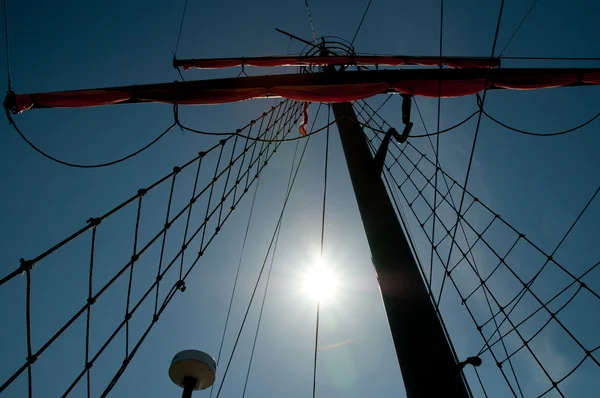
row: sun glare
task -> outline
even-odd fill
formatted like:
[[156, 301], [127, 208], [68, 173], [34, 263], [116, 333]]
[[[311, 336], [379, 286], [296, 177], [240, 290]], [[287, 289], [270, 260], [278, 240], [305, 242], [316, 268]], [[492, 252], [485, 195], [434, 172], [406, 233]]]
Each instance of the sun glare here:
[[304, 290], [308, 295], [321, 301], [330, 300], [335, 295], [337, 287], [337, 281], [335, 276], [327, 266], [321, 263], [318, 263], [308, 270], [304, 276], [303, 285]]

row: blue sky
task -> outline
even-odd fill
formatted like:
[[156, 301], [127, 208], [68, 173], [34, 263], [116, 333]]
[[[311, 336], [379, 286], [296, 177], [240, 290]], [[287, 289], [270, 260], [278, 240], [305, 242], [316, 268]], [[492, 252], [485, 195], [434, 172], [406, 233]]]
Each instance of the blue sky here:
[[[35, 4], [8, 2], [12, 88], [22, 93], [172, 81], [180, 78], [171, 66], [183, 4], [146, 1], [88, 3], [38, 0]], [[0, 138], [0, 178], [3, 188], [0, 210], [1, 275], [13, 270], [21, 257], [31, 258], [82, 226], [88, 218], [102, 214], [218, 140], [175, 130], [142, 155], [113, 167], [91, 170], [72, 169], [53, 163], [32, 151], [6, 123]], [[340, 278], [337, 299], [322, 309], [317, 396], [396, 397], [404, 390], [336, 130], [332, 128], [325, 242], [325, 255]], [[501, 128], [484, 118], [481, 125], [468, 189], [546, 251], [552, 251], [599, 184], [598, 121], [568, 135], [550, 138], [526, 137]], [[271, 282], [246, 396], [311, 396], [315, 301], [302, 293], [299, 280], [319, 249], [325, 134], [319, 134], [311, 141], [284, 219]], [[178, 349], [195, 348], [217, 355], [250, 205], [248, 196], [190, 277], [187, 291], [174, 299], [111, 394], [115, 396], [177, 396], [179, 391], [166, 376], [169, 362]], [[55, 157], [78, 163], [97, 163], [123, 156], [148, 142], [172, 122], [172, 107], [153, 104], [91, 109], [30, 111], [14, 118], [31, 140]], [[234, 0], [211, 4], [190, 0], [178, 50], [179, 57], [261, 56], [300, 52], [304, 47], [275, 32], [276, 26], [308, 39], [312, 37], [303, 0], [252, 3]], [[503, 54], [509, 56], [597, 57], [600, 8], [594, 1], [540, 0]], [[374, 0], [354, 45], [358, 52], [396, 54], [437, 55], [439, 50], [439, 1], [392, 1]], [[39, 264], [32, 270], [34, 345], [38, 347], [86, 301], [89, 239], [89, 235]], [[573, 127], [595, 116], [600, 93], [595, 86], [530, 92], [492, 92], [486, 99], [486, 110], [501, 121], [526, 130], [549, 132]], [[295, 147], [284, 143], [262, 177], [223, 354], [226, 363], [279, 213]], [[444, 11], [443, 54], [490, 56], [500, 0], [446, 2]], [[84, 364], [84, 322], [78, 322], [32, 367], [35, 396], [59, 396]], [[0, 287], [1, 341], [0, 381], [4, 381], [25, 358], [24, 277]], [[233, 131], [278, 102], [261, 100], [236, 104], [181, 109], [182, 120], [205, 131]], [[557, 253], [555, 259], [578, 275], [598, 260], [597, 229], [600, 205], [596, 199]], [[131, 256], [132, 209], [102, 225], [97, 263], [98, 279], [106, 281], [118, 262]], [[316, 33], [352, 39], [367, 1], [310, 2]], [[575, 366], [582, 353], [561, 329], [551, 326], [537, 337], [535, 351], [558, 378]], [[445, 287], [442, 310], [460, 358], [476, 354], [483, 343], [451, 287]], [[440, 163], [449, 174], [463, 183], [475, 128], [474, 119], [460, 128], [441, 137]], [[591, 349], [600, 344], [592, 331], [599, 327], [595, 299], [584, 291], [563, 312], [565, 324]], [[96, 348], [122, 318], [126, 285], [120, 281], [92, 311], [92, 346]], [[259, 310], [254, 306], [222, 391], [223, 396], [240, 396]], [[92, 395], [99, 395], [124, 357], [124, 338], [119, 336], [92, 370]], [[528, 355], [516, 355], [515, 364], [525, 396], [538, 396], [549, 383]], [[588, 360], [564, 384], [565, 395], [587, 397], [598, 389], [598, 367]], [[503, 48], [532, 3], [528, 1], [507, 1], [498, 39], [498, 51]], [[441, 101], [441, 127], [453, 125], [477, 109], [474, 96]], [[148, 202], [144, 235], [162, 224], [167, 190], [161, 188]], [[501, 376], [488, 353], [481, 369], [490, 396], [509, 396]], [[524, 275], [543, 264], [543, 259], [526, 245], [517, 247], [509, 260]], [[551, 266], [540, 278], [536, 292], [548, 299], [570, 280]], [[489, 282], [497, 298], [509, 300], [519, 285], [505, 272]], [[421, 260], [428, 265], [431, 249], [407, 207], [407, 214]], [[437, 100], [417, 99], [429, 132], [436, 129]], [[400, 98], [392, 98], [380, 113], [391, 125], [400, 126]], [[504, 61], [503, 66], [599, 66], [598, 63]], [[506, 227], [493, 227], [487, 236], [497, 246], [505, 249], [512, 236]], [[186, 80], [236, 75], [238, 71], [189, 71]], [[473, 251], [483, 270], [495, 266], [493, 255], [479, 246]], [[7, 397], [26, 395], [26, 377], [22, 376], [6, 392]], [[140, 280], [152, 279], [157, 265], [150, 259], [138, 268]], [[472, 273], [461, 267], [456, 269], [465, 292], [473, 288]], [[486, 211], [474, 209], [469, 219], [480, 228], [485, 227]], [[475, 297], [472, 306], [478, 318], [485, 319], [484, 297]], [[144, 308], [131, 333], [140, 333], [150, 320]], [[516, 319], [537, 309], [528, 298], [516, 311]], [[415, 147], [432, 154], [427, 139], [413, 139]], [[585, 282], [600, 290], [600, 276], [596, 270]], [[414, 134], [425, 132], [413, 108]], [[525, 334], [545, 319], [541, 318], [523, 327]], [[72, 394], [84, 397], [84, 380]], [[509, 347], [519, 344], [513, 334], [506, 339]], [[250, 69], [249, 74], [281, 72]], [[322, 112], [315, 126], [327, 123]], [[386, 97], [369, 100], [375, 107]], [[483, 396], [473, 380], [475, 396]], [[434, 287], [440, 280], [440, 274], [434, 274]]]

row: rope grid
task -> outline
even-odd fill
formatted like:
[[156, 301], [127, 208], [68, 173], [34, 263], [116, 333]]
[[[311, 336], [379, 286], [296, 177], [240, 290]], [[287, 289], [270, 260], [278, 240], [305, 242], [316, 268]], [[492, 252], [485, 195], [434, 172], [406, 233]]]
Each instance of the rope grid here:
[[[304, 141], [304, 146], [292, 177], [292, 171], [294, 167], [294, 161], [292, 164], [292, 169], [288, 178], [288, 184], [284, 201], [273, 233], [255, 284], [247, 306], [237, 335], [217, 392], [216, 398], [218, 398], [222, 390], [227, 375], [237, 348], [245, 325], [265, 270], [271, 251], [273, 251], [271, 264], [269, 267], [267, 279], [263, 293], [263, 297], [261, 305], [261, 309], [255, 333], [253, 347], [251, 353], [244, 386], [244, 395], [246, 388], [255, 350], [255, 345], [261, 323], [264, 304], [268, 290], [271, 272], [276, 249], [279, 237], [279, 233], [287, 206], [289, 200], [309, 143], [309, 139]], [[313, 129], [316, 122], [316, 116], [311, 129]], [[318, 115], [320, 105], [317, 112]]]
[[[478, 352], [468, 353], [481, 357], [488, 368], [495, 366], [500, 372], [512, 396], [545, 396], [549, 394], [566, 395], [564, 387], [570, 377], [587, 364], [586, 372], [600, 370], [599, 342], [590, 340], [585, 334], [585, 319], [578, 319], [579, 330], [573, 327], [573, 318], [578, 312], [574, 301], [578, 298], [597, 304], [600, 294], [592, 282], [593, 273], [600, 268], [600, 261], [593, 263], [576, 273], [554, 255], [600, 191], [599, 186], [552, 252], [545, 251], [481, 201], [413, 144], [410, 139], [403, 145], [395, 143], [389, 150], [383, 176], [390, 182], [389, 191], [396, 204], [396, 208], [401, 221], [406, 219], [402, 209], [407, 207], [420, 228], [439, 267], [437, 271], [449, 281], [481, 338], [482, 345]], [[391, 126], [364, 101], [354, 105], [362, 125], [370, 126], [371, 133], [367, 135], [374, 151], [383, 138], [377, 132]], [[557, 371], [555, 364], [543, 359], [548, 339], [554, 335], [561, 335], [560, 344], [570, 348], [574, 359]], [[485, 397], [492, 391], [493, 374], [484, 367], [478, 369], [474, 367], [472, 383], [478, 383]], [[530, 392], [524, 384], [528, 370], [522, 363], [534, 368], [545, 379], [543, 388]], [[422, 274], [429, 289], [442, 290], [440, 285], [435, 286], [419, 260]], [[460, 212], [453, 197], [464, 192], [465, 198], [464, 208]], [[532, 263], [523, 263], [516, 254], [525, 253]], [[438, 172], [444, 184], [435, 185], [434, 178]], [[441, 228], [434, 238], [432, 232], [434, 223]], [[451, 243], [456, 249], [452, 256], [448, 255]], [[554, 285], [552, 292], [545, 286], [551, 281]], [[408, 237], [413, 235], [404, 221]], [[418, 248], [413, 245], [413, 250], [418, 259]], [[434, 301], [439, 312], [441, 301]]]
[[[88, 219], [85, 226], [39, 255], [28, 260], [21, 259], [18, 267], [0, 280], [0, 289], [14, 288], [21, 274], [25, 273], [26, 352], [27, 356], [17, 370], [0, 385], [0, 394], [22, 376], [27, 378], [28, 397], [33, 396], [35, 367], [37, 361], [53, 346], [75, 330], [74, 326], [79, 319], [85, 321], [85, 355], [83, 363], [61, 396], [67, 396], [84, 380], [87, 397], [91, 396], [91, 369], [114, 342], [121, 339], [124, 343], [123, 362], [103, 390], [101, 396], [106, 396], [119, 380], [151, 330], [177, 293], [186, 291], [186, 280], [233, 212], [281, 145], [291, 133], [302, 115], [303, 103], [284, 100], [239, 130], [237, 134], [230, 135], [188, 161], [146, 188], [141, 189], [133, 196], [101, 216]], [[56, 331], [46, 331], [50, 337], [40, 344], [32, 342], [33, 329], [44, 327], [32, 317], [32, 290], [36, 289], [35, 278], [36, 270], [57, 256], [68, 247], [84, 243], [84, 236], [90, 237], [88, 253], [89, 265], [85, 299], [79, 310]], [[129, 213], [136, 215], [132, 226], [133, 238], [130, 258], [121, 260], [123, 265], [104, 284], [97, 282], [98, 258], [99, 249], [105, 251], [110, 248], [103, 245], [104, 241], [102, 223], [118, 219], [123, 224], [120, 228], [127, 231], [127, 217]], [[122, 286], [125, 291], [122, 302], [124, 315], [121, 321], [97, 350], [93, 349], [90, 337], [99, 326], [94, 327], [92, 307], [105, 301], [106, 293], [112, 286]], [[164, 217], [164, 224], [158, 226], [158, 232], [141, 232], [145, 214], [157, 213], [153, 202], [160, 199], [161, 190], [168, 192]], [[153, 311], [140, 338], [134, 337], [130, 323], [145, 303], [150, 303]], [[157, 270], [154, 279], [142, 290], [139, 285], [138, 268], [146, 265], [143, 261], [153, 263]], [[176, 208], [176, 192], [191, 191], [189, 199]], [[245, 140], [239, 136], [242, 132], [253, 140]], [[137, 315], [137, 325], [143, 324], [143, 320]], [[152, 251], [156, 251], [160, 254], [152, 259]], [[138, 299], [135, 291], [143, 291]], [[181, 242], [180, 246], [174, 245], [173, 240]]]

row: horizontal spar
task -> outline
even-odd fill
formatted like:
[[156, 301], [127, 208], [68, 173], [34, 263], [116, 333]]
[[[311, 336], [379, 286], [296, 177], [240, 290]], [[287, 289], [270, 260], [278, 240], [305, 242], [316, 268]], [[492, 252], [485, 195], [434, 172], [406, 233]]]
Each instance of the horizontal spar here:
[[383, 93], [398, 93], [429, 97], [456, 97], [470, 95], [488, 89], [532, 90], [546, 88], [600, 84], [600, 68], [580, 69], [562, 69], [556, 68], [534, 69], [420, 69], [365, 71], [347, 71], [336, 73], [289, 74], [219, 79], [80, 90], [32, 94], [8, 94], [4, 103], [5, 108], [15, 113], [34, 108], [73, 108], [134, 103], [162, 103], [186, 105], [219, 104], [259, 98], [282, 97], [294, 100], [313, 102], [347, 102], [366, 98]]
[[357, 55], [353, 56], [268, 56], [264, 57], [191, 59], [173, 59], [174, 68], [180, 67], [186, 70], [193, 68], [202, 69], [219, 69], [243, 66], [264, 67], [301, 66], [325, 66], [358, 65], [401, 66], [433, 66], [446, 65], [452, 68], [483, 68], [498, 67], [500, 63], [500, 58], [478, 57], [452, 57], [424, 56], [379, 55]]

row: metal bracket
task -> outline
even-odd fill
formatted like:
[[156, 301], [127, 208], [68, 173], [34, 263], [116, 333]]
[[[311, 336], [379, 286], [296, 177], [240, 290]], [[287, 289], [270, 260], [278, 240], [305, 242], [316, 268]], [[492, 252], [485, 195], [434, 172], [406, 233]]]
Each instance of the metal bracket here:
[[391, 137], [392, 137], [400, 144], [405, 143], [414, 124], [410, 121], [411, 105], [412, 95], [406, 94], [401, 94], [403, 99], [402, 108], [402, 121], [405, 126], [401, 136], [395, 128], [390, 128], [383, 139], [381, 144], [373, 160], [374, 170], [377, 175], [381, 175], [383, 168]]
[[474, 357], [469, 357], [464, 361], [457, 364], [459, 370], [462, 370], [465, 366], [469, 364], [475, 367], [477, 367], [481, 366], [482, 362], [482, 361], [479, 356], [472, 356]]
[[401, 94], [402, 99], [403, 97], [402, 110], [402, 121], [405, 125], [409, 123], [410, 123], [411, 108], [412, 102], [412, 95], [408, 94]]
[[394, 128], [390, 128], [383, 139], [380, 146], [377, 151], [373, 159], [373, 169], [374, 173], [378, 176], [383, 172], [383, 170], [385, 159], [388, 149], [390, 140], [392, 136], [399, 136], [398, 132]]

